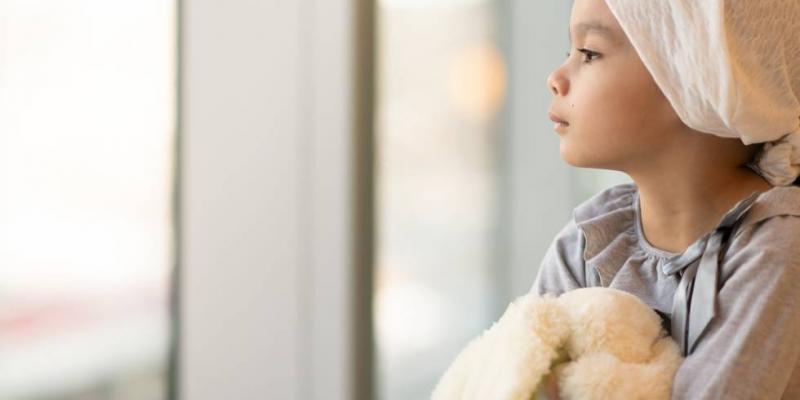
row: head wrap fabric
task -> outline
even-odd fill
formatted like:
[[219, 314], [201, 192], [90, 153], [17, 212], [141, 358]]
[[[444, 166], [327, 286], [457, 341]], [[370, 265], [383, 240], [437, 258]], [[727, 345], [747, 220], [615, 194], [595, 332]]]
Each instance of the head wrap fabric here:
[[744, 144], [764, 143], [763, 148], [748, 165], [775, 186], [791, 185], [800, 174], [800, 0], [604, 0], [657, 84], [684, 123], [693, 129], [723, 137], [740, 138]]

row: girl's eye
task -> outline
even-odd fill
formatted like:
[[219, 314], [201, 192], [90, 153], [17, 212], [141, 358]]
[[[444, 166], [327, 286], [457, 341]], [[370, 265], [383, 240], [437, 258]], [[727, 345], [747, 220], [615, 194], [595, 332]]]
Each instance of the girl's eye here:
[[[584, 64], [589, 64], [600, 54], [584, 48], [582, 48], [577, 50], [586, 55], [586, 57], [584, 60]], [[566, 55], [569, 59], [571, 53], [567, 51]], [[590, 58], [593, 57], [595, 58]]]

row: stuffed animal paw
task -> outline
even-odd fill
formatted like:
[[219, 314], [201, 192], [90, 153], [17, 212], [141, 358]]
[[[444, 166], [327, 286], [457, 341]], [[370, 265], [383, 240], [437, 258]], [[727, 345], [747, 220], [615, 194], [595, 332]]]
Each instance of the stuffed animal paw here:
[[566, 400], [601, 399], [669, 399], [673, 375], [682, 361], [678, 346], [662, 327], [660, 317], [634, 295], [615, 289], [596, 287], [572, 290], [556, 298], [550, 294], [539, 296], [529, 294], [513, 300], [499, 320], [462, 350], [445, 372], [432, 393], [431, 400], [520, 400], [545, 399], [548, 383], [557, 382], [558, 398]]

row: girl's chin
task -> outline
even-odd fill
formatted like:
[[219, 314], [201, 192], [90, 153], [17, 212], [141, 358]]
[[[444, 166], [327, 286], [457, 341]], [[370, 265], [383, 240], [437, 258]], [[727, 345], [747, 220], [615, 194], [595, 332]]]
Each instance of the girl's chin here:
[[574, 148], [571, 148], [569, 141], [563, 138], [560, 144], [560, 155], [563, 161], [571, 166], [581, 168], [592, 168], [596, 167], [597, 162], [591, 158], [591, 153], [587, 154], [582, 152], [576, 152]]

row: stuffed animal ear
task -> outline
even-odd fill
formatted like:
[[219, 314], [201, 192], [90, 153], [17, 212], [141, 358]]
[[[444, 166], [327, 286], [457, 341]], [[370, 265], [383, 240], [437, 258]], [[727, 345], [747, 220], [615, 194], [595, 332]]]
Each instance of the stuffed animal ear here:
[[632, 294], [616, 289], [593, 287], [576, 289], [561, 295], [558, 300], [562, 307], [570, 315], [572, 326], [572, 333], [567, 345], [571, 358], [576, 359], [595, 352], [609, 353], [623, 361], [642, 363], [648, 362], [652, 356], [652, 344], [664, 334], [661, 318], [647, 305], [637, 297]]
[[621, 400], [638, 399], [669, 400], [674, 375], [683, 360], [678, 345], [667, 335], [655, 342], [652, 347], [653, 357], [649, 363], [629, 363], [622, 361], [608, 353], [594, 353], [583, 356], [559, 368], [558, 381], [560, 396], [566, 399], [579, 399], [592, 400], [596, 399]]
[[548, 294], [541, 297], [529, 294], [513, 301], [498, 321], [478, 338], [474, 340], [459, 354], [440, 380], [432, 395], [431, 400], [529, 400], [555, 360], [559, 358], [561, 348], [570, 334], [569, 318], [561, 309], [555, 297]]

